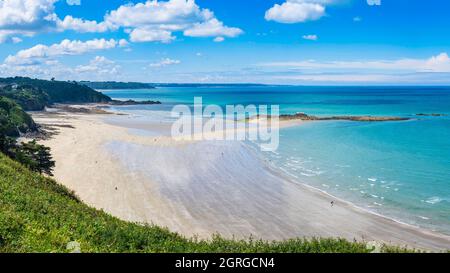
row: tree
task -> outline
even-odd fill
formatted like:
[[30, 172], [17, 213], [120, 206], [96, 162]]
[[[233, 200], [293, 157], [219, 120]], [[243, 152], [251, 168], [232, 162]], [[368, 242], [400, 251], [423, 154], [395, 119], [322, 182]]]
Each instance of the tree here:
[[37, 144], [35, 140], [25, 143], [21, 143], [18, 147], [16, 154], [16, 159], [31, 170], [36, 171], [42, 174], [43, 173], [52, 176], [52, 172], [55, 165], [55, 161], [53, 161], [50, 152], [50, 148], [39, 144]]
[[13, 158], [15, 155], [16, 150], [17, 148], [16, 141], [14, 138], [6, 136], [7, 135], [1, 134], [0, 135], [0, 151], [9, 157]]

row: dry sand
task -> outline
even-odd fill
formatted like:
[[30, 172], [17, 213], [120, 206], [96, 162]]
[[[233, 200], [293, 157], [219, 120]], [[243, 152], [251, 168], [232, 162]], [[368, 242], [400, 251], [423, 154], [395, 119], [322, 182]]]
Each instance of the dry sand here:
[[[41, 143], [51, 147], [56, 162], [55, 177], [58, 181], [74, 191], [86, 203], [125, 220], [158, 224], [187, 236], [197, 235], [202, 238], [208, 238], [215, 232], [227, 237], [249, 238], [278, 239], [319, 236], [324, 237], [340, 237], [352, 240], [374, 241], [432, 250], [450, 249], [450, 237], [400, 223], [365, 211], [320, 191], [292, 181], [266, 166], [256, 153], [239, 142], [179, 142], [165, 136], [141, 136], [129, 133], [129, 129], [105, 122], [103, 115], [76, 114], [53, 114], [37, 113], [32, 115], [39, 124], [69, 124], [75, 128], [59, 127], [59, 134]], [[334, 206], [329, 205], [334, 200]]]

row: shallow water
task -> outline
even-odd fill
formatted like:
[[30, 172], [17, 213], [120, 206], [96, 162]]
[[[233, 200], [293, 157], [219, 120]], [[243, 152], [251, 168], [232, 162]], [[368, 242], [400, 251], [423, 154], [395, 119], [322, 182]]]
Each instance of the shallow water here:
[[[218, 104], [222, 106], [229, 104], [279, 104], [282, 113], [303, 112], [316, 115], [390, 115], [412, 117], [411, 121], [374, 123], [338, 121], [308, 123], [301, 126], [281, 129], [280, 148], [274, 153], [262, 153], [278, 169], [288, 174], [299, 182], [307, 183], [363, 207], [405, 222], [429, 228], [450, 234], [450, 117], [418, 117], [416, 113], [433, 113], [450, 114], [450, 88], [434, 87], [284, 87], [277, 86], [257, 87], [233, 87], [214, 88], [165, 88], [146, 90], [119, 90], [104, 92], [115, 99], [161, 100], [163, 105], [118, 107], [114, 109], [133, 114], [129, 119], [129, 123], [156, 122], [171, 122], [168, 111], [177, 103], [193, 104], [193, 96], [202, 96], [204, 104]], [[145, 134], [146, 130], [131, 126], [139, 134]]]

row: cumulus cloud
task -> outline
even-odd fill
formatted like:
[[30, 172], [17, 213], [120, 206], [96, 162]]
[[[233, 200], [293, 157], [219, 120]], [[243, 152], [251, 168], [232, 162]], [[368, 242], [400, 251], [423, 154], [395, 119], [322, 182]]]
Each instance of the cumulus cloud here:
[[318, 36], [316, 35], [303, 35], [302, 38], [306, 40], [316, 41], [318, 40]]
[[94, 51], [114, 48], [118, 46], [119, 42], [113, 39], [108, 40], [104, 39], [97, 39], [85, 41], [71, 40], [66, 39], [59, 43], [48, 46], [46, 45], [39, 44], [31, 48], [20, 51], [14, 55], [9, 55], [5, 60], [5, 64], [16, 65], [33, 65], [41, 63], [49, 58], [67, 55], [78, 55]]
[[105, 21], [121, 26], [128, 27], [136, 27], [148, 25], [170, 24], [171, 25], [175, 24], [178, 25], [188, 24], [203, 20], [211, 19], [213, 16], [212, 12], [206, 9], [202, 9], [196, 4], [194, 0], [180, 0], [158, 1], [150, 1], [150, 0], [143, 3], [138, 3], [134, 5], [130, 4], [120, 6], [118, 9], [112, 11], [105, 16]]
[[105, 24], [110, 27], [123, 28], [129, 29], [130, 36], [130, 40], [134, 42], [147, 42], [158, 41], [167, 43], [175, 39], [173, 32], [182, 31], [185, 36], [196, 37], [216, 37], [220, 36], [231, 37], [235, 37], [243, 33], [241, 29], [234, 27], [229, 27], [217, 19], [212, 11], [200, 8], [195, 2], [195, 0], [184, 0], [152, 1], [149, 0], [144, 3], [139, 3], [134, 5], [130, 4], [121, 6], [117, 9], [112, 11], [105, 16]]
[[115, 29], [114, 27], [109, 24], [105, 22], [101, 22], [86, 20], [78, 18], [75, 18], [69, 15], [62, 20], [58, 19], [56, 21], [58, 30], [60, 31], [69, 30], [73, 30], [79, 32], [104, 32]]
[[185, 36], [196, 37], [206, 37], [217, 36], [224, 37], [222, 36], [229, 37], [235, 37], [243, 33], [241, 29], [233, 27], [228, 27], [224, 26], [222, 22], [218, 21], [215, 17], [205, 22], [200, 23], [196, 23], [190, 28], [185, 30], [184, 33]]
[[289, 24], [317, 20], [324, 16], [326, 10], [325, 6], [333, 2], [333, 0], [285, 0], [287, 1], [281, 4], [276, 4], [265, 13], [265, 19], [268, 21], [273, 21], [281, 23], [287, 23]]
[[97, 56], [91, 60], [88, 65], [80, 65], [78, 66], [73, 70], [77, 73], [92, 73], [103, 76], [107, 74], [115, 75], [119, 73], [121, 66], [116, 64], [117, 63], [111, 60], [110, 60], [103, 56]]
[[440, 55], [434, 56], [427, 60], [424, 66], [424, 70], [426, 71], [437, 72], [450, 72], [450, 58], [447, 53], [441, 53]]
[[181, 61], [168, 58], [165, 58], [160, 61], [155, 63], [152, 63], [148, 66], [156, 68], [168, 66], [178, 64], [182, 63], [181, 62]]
[[136, 28], [130, 32], [130, 41], [135, 42], [156, 42], [156, 41], [164, 43], [169, 43], [175, 39], [175, 38], [176, 37], [172, 36], [172, 32], [166, 30], [147, 28]]
[[118, 43], [119, 47], [127, 47], [129, 46], [129, 42], [128, 41], [124, 39], [120, 39]]
[[226, 39], [223, 37], [219, 37], [221, 36], [217, 37], [214, 39], [214, 42], [222, 42]]
[[[130, 35], [130, 41], [139, 42], [151, 42], [156, 41], [169, 42], [175, 39], [174, 32], [183, 32], [185, 36], [198, 37], [216, 37], [220, 36], [235, 37], [243, 33], [241, 29], [234, 27], [229, 27], [217, 19], [212, 11], [199, 7], [194, 0], [174, 0], [162, 1], [150, 0], [140, 3], [123, 5], [105, 15], [102, 21], [89, 20], [68, 15], [62, 19], [56, 14], [54, 4], [60, 0], [1, 0], [0, 5], [0, 43], [8, 41], [14, 36], [31, 36], [43, 32], [72, 30], [78, 32], [100, 33], [110, 31], [115, 31], [121, 28]], [[82, 3], [78, 0], [66, 0], [69, 5], [77, 5]]]
[[[62, 20], [56, 15], [54, 4], [60, 0], [2, 0], [0, 3], [0, 43], [10, 40], [13, 36], [17, 37], [18, 35], [25, 36], [32, 36], [39, 33], [46, 32], [72, 30], [79, 32], [104, 32], [114, 28], [105, 22], [98, 23], [95, 21], [91, 21], [73, 17], [69, 15]], [[80, 4], [80, 1], [71, 1], [67, 0], [67, 3], [73, 5]]]
[[54, 11], [54, 3], [59, 0], [4, 0], [0, 2], [0, 43], [7, 41], [13, 36], [22, 35], [31, 36], [39, 32], [47, 31], [55, 27], [57, 17]]

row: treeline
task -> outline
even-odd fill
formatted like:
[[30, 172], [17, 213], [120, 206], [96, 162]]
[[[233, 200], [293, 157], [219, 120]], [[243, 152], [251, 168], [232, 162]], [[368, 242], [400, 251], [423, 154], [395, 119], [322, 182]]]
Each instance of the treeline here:
[[151, 89], [156, 88], [151, 84], [146, 83], [130, 82], [117, 82], [113, 81], [99, 82], [81, 81], [79, 83], [93, 89], [105, 89], [103, 90], [110, 89]]
[[[37, 105], [42, 99], [46, 106], [55, 103], [106, 103], [111, 101], [111, 98], [85, 85], [74, 82], [59, 81], [53, 80], [49, 81], [47, 80], [33, 79], [25, 77], [14, 77], [10, 78], [0, 78], [0, 85], [4, 86], [0, 94], [2, 96], [12, 96], [7, 94], [8, 88], [11, 89], [13, 94], [19, 94], [18, 90], [22, 89], [21, 94], [21, 98], [27, 99], [33, 97], [39, 99], [37, 100], [32, 99]], [[41, 110], [44, 108], [38, 109], [30, 109], [23, 105], [25, 110]], [[22, 101], [17, 100], [19, 104]]]

